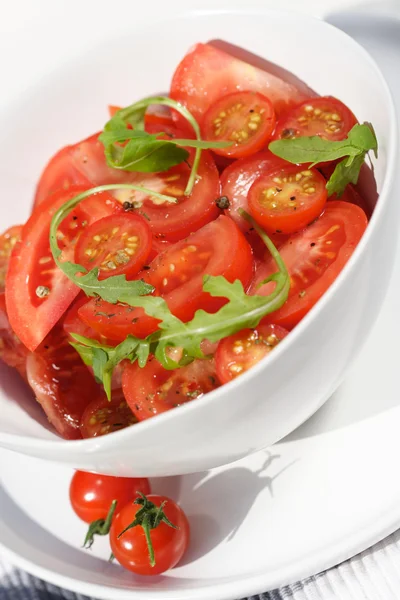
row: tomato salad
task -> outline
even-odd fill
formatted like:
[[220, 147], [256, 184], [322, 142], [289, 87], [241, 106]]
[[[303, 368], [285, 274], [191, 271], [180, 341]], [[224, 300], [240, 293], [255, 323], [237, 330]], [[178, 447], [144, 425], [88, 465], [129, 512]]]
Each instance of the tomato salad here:
[[[358, 123], [350, 108], [334, 97], [319, 97], [307, 88], [247, 64], [210, 43], [194, 46], [173, 73], [170, 95], [146, 98], [124, 108], [110, 107], [110, 117], [103, 129], [86, 139], [64, 147], [51, 158], [38, 181], [32, 213], [25, 224], [9, 228], [0, 238], [0, 357], [26, 379], [56, 432], [67, 440], [97, 436], [113, 432], [200, 398], [206, 393], [235, 379], [269, 354], [317, 302], [344, 267], [367, 227], [365, 203], [356, 190], [358, 175], [369, 150], [377, 152], [377, 142], [371, 124]], [[119, 516], [123, 528], [135, 514]], [[113, 553], [126, 551], [114, 542]]]

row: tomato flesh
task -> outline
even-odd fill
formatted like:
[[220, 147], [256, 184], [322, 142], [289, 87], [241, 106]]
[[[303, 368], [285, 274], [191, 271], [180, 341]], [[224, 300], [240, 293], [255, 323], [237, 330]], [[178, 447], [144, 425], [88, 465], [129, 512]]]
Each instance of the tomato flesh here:
[[340, 101], [332, 97], [328, 96], [326, 97], [318, 97], [309, 99], [293, 109], [278, 121], [274, 135], [274, 139], [292, 139], [301, 136], [312, 136], [317, 135], [325, 139], [332, 141], [340, 141], [347, 137], [348, 133], [357, 122], [356, 118], [350, 110]]
[[157, 527], [150, 530], [150, 536], [154, 551], [156, 564], [152, 567], [149, 562], [149, 554], [145, 536], [142, 527], [138, 526], [128, 529], [121, 537], [120, 535], [134, 520], [141, 506], [129, 503], [114, 517], [110, 532], [110, 543], [112, 552], [120, 564], [125, 568], [137, 574], [144, 575], [158, 575], [174, 567], [179, 563], [189, 544], [190, 530], [188, 519], [182, 509], [172, 500], [164, 496], [150, 494], [147, 498], [158, 507], [162, 506], [165, 516], [175, 527], [171, 527], [162, 521]]
[[249, 190], [248, 199], [250, 213], [267, 232], [289, 234], [296, 232], [308, 225], [320, 215], [324, 208], [327, 198], [326, 182], [323, 176], [315, 169], [305, 169], [301, 166], [287, 166], [280, 169], [269, 171], [256, 180]]
[[[199, 122], [210, 106], [220, 97], [227, 94], [240, 91], [249, 91], [258, 92], [269, 98], [277, 115], [305, 100], [309, 95], [295, 85], [286, 81], [275, 75], [241, 60], [210, 44], [200, 44], [195, 45], [186, 55], [177, 67], [172, 79], [170, 91], [170, 96], [185, 106]], [[180, 127], [188, 127], [185, 121], [175, 110], [172, 115]]]
[[5, 295], [2, 291], [0, 294], [0, 359], [9, 366], [15, 368], [24, 379], [26, 379], [26, 360], [29, 352], [25, 346], [20, 341], [10, 326], [6, 308]]
[[21, 238], [22, 226], [18, 225], [11, 227], [4, 232], [0, 237], [0, 292], [3, 292], [5, 288], [5, 284], [9, 261], [11, 254], [16, 244]]
[[129, 213], [111, 215], [98, 220], [87, 228], [80, 237], [75, 250], [75, 261], [89, 270], [95, 267], [99, 267], [99, 279], [104, 279], [110, 276], [125, 274], [129, 280], [145, 265], [151, 250], [151, 231], [146, 221], [137, 214]]
[[[34, 351], [62, 316], [79, 292], [78, 288], [56, 266], [51, 253], [49, 242], [49, 231], [51, 220], [57, 209], [69, 199], [87, 189], [78, 187], [64, 191], [60, 191], [36, 209], [23, 228], [20, 241], [16, 244], [10, 260], [6, 281], [6, 302], [11, 326], [19, 338], [29, 350]], [[64, 220], [59, 229], [59, 245], [63, 252], [61, 260], [73, 260], [74, 244], [85, 226], [104, 216], [120, 209], [114, 199], [105, 192], [88, 198], [79, 204]]]
[[[232, 282], [238, 278], [246, 288], [251, 279], [253, 270], [253, 260], [251, 248], [243, 235], [232, 220], [222, 215], [218, 219], [210, 223], [186, 239], [171, 246], [151, 263], [149, 269], [140, 273], [141, 279], [155, 287], [155, 294], [160, 295], [165, 299], [172, 313], [183, 321], [190, 320], [197, 309], [202, 308], [210, 312], [216, 312], [225, 302], [220, 298], [214, 298], [203, 291], [203, 275], [222, 275]], [[157, 329], [158, 321], [144, 314], [144, 310], [118, 305], [113, 305], [93, 299], [79, 310], [79, 316], [88, 325], [109, 339], [121, 341], [129, 334], [145, 337]]]
[[42, 407], [49, 421], [60, 435], [66, 439], [77, 439], [81, 438], [80, 427], [80, 420], [83, 412], [89, 402], [100, 394], [100, 388], [78, 354], [70, 344], [60, 325], [53, 329], [51, 333], [36, 351], [28, 355], [26, 364], [28, 381], [38, 401]]
[[216, 363], [216, 372], [221, 383], [227, 383], [248, 370], [269, 354], [289, 332], [283, 328], [275, 325], [265, 324], [260, 324], [256, 329], [245, 329], [220, 341], [217, 350], [215, 357]]
[[[354, 204], [338, 201], [327, 202], [325, 211], [319, 219], [301, 232], [290, 237], [288, 241], [280, 248], [280, 254], [289, 272], [291, 283], [288, 300], [279, 310], [266, 317], [263, 322], [273, 323], [289, 329], [293, 328], [314, 305], [334, 281], [354, 251], [368, 224], [367, 218], [363, 210]], [[249, 293], [269, 295], [274, 284], [269, 283], [259, 287], [260, 283], [277, 269], [271, 258], [258, 268]]]
[[82, 415], [80, 425], [80, 430], [83, 438], [97, 437], [103, 435], [119, 430], [137, 423], [137, 419], [128, 405], [121, 390], [113, 390], [111, 402], [103, 394], [90, 402], [85, 409]]
[[71, 505], [74, 511], [80, 519], [87, 523], [91, 523], [96, 520], [101, 519], [105, 519], [114, 500], [117, 501], [117, 511], [121, 510], [125, 505], [132, 501], [141, 493], [146, 495], [150, 493], [150, 485], [148, 479], [144, 478], [134, 478], [116, 477], [80, 471], [76, 471], [73, 476], [70, 484], [69, 493]]
[[275, 113], [271, 102], [267, 97], [255, 92], [236, 92], [223, 96], [210, 106], [203, 118], [202, 127], [203, 139], [215, 141], [230, 141], [234, 144], [228, 147], [214, 150], [216, 154], [232, 158], [242, 158], [260, 150], [268, 143], [275, 126]]

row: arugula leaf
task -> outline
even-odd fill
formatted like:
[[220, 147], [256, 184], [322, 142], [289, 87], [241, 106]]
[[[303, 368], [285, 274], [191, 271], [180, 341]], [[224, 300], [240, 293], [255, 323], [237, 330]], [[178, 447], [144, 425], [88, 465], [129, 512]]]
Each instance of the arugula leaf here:
[[[269, 276], [268, 281], [275, 281], [275, 288], [269, 296], [247, 295], [241, 282], [237, 280], [231, 283], [221, 276], [204, 276], [203, 290], [215, 297], [225, 297], [228, 301], [217, 313], [208, 313], [203, 310], [198, 310], [191, 321], [184, 323], [171, 313], [164, 299], [150, 296], [132, 297], [128, 300], [130, 305], [143, 307], [147, 314], [160, 320], [159, 329], [144, 340], [130, 335], [120, 344], [114, 348], [100, 346], [108, 356], [107, 362], [103, 364], [103, 384], [109, 392], [107, 376], [111, 381], [112, 371], [121, 360], [138, 361], [140, 367], [144, 367], [151, 352], [166, 369], [175, 369], [186, 364], [196, 358], [205, 358], [201, 348], [201, 342], [205, 339], [214, 342], [248, 327], [256, 327], [264, 316], [280, 308], [286, 300], [290, 289], [290, 278], [278, 251], [270, 240], [249, 215], [241, 211], [242, 216], [249, 220], [262, 238], [276, 262], [279, 271]], [[79, 344], [74, 344], [75, 348], [80, 347], [79, 351], [84, 361], [91, 355], [87, 350], [100, 348], [98, 342], [72, 334]], [[181, 347], [184, 352], [183, 357], [179, 363], [171, 359], [168, 352], [168, 347]]]
[[[184, 106], [168, 97], [159, 96], [144, 99], [118, 111], [106, 124], [98, 139], [103, 143], [107, 162], [110, 167], [129, 171], [150, 172], [164, 171], [182, 162], [188, 158], [189, 154], [183, 147], [192, 147], [196, 149], [195, 156], [184, 195], [189, 195], [195, 183], [202, 149], [213, 148], [220, 148], [230, 146], [233, 142], [226, 141], [214, 142], [201, 140], [200, 128], [195, 118]], [[196, 136], [196, 140], [187, 139], [178, 139], [162, 140], [158, 137], [162, 134], [149, 134], [144, 131], [144, 116], [147, 108], [154, 104], [164, 105], [172, 108], [184, 116], [192, 126]], [[128, 129], [129, 124], [134, 129]]]
[[347, 138], [341, 141], [330, 141], [316, 136], [277, 140], [270, 143], [269, 148], [274, 154], [294, 164], [311, 163], [310, 168], [321, 162], [331, 161], [344, 158], [336, 167], [326, 185], [329, 197], [336, 192], [339, 198], [348, 183], [357, 183], [360, 170], [368, 151], [372, 150], [377, 158], [378, 142], [373, 128], [370, 123], [355, 125], [349, 132]]

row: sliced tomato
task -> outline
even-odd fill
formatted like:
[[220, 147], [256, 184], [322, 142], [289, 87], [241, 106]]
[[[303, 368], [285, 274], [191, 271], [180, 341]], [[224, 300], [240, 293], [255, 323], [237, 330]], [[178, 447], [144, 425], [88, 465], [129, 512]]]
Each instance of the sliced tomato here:
[[248, 370], [256, 364], [270, 352], [289, 333], [284, 328], [270, 324], [261, 324], [255, 329], [245, 329], [220, 341], [217, 350], [215, 357], [216, 365], [216, 372], [221, 383], [227, 383]]
[[[309, 96], [298, 87], [285, 81], [276, 75], [251, 65], [221, 50], [210, 44], [196, 44], [186, 55], [177, 67], [171, 83], [170, 96], [185, 106], [199, 122], [211, 105], [220, 97], [230, 93], [247, 90], [261, 93], [270, 99], [277, 115], [290, 108], [300, 103]], [[174, 111], [173, 116], [181, 128], [186, 125], [185, 120]]]
[[0, 292], [4, 291], [5, 287], [5, 283], [8, 266], [10, 257], [14, 247], [21, 237], [22, 225], [17, 225], [11, 227], [4, 232], [0, 237]]
[[[299, 233], [292, 236], [280, 249], [281, 256], [289, 272], [291, 283], [289, 296], [285, 304], [277, 311], [265, 318], [263, 322], [273, 323], [290, 329], [294, 327], [315, 304], [334, 281], [354, 251], [368, 224], [367, 218], [363, 210], [356, 205], [340, 201], [327, 202], [325, 211], [321, 217], [311, 225]], [[270, 283], [259, 287], [260, 283], [277, 269], [271, 258], [258, 268], [253, 282], [250, 288], [250, 293], [265, 295], [269, 294], [274, 284]]]
[[151, 358], [143, 369], [136, 363], [128, 363], [124, 368], [122, 380], [123, 391], [127, 402], [139, 421], [150, 418], [193, 400], [198, 399], [206, 393], [220, 386], [216, 374], [214, 360], [196, 360], [184, 367], [172, 371], [164, 369], [156, 359]]
[[[373, 212], [372, 211], [371, 204], [360, 194], [358, 187], [348, 183], [342, 195], [338, 198], [336, 193], [332, 195], [327, 199], [330, 201], [334, 201], [338, 200], [348, 202], [355, 204], [363, 209], [369, 220]], [[326, 164], [318, 166], [318, 169], [322, 174], [327, 181], [334, 171], [336, 164], [334, 163], [326, 163]], [[365, 162], [361, 169], [360, 174], [366, 174], [370, 178], [372, 174]], [[372, 190], [372, 186], [367, 189]]]
[[255, 219], [267, 232], [276, 233], [290, 234], [300, 230], [308, 225], [322, 213], [327, 199], [326, 180], [317, 169], [305, 169], [301, 166], [288, 165], [282, 168], [269, 171], [256, 180], [249, 190], [248, 197], [249, 208], [250, 212]]
[[202, 125], [202, 135], [204, 139], [214, 141], [232, 141], [233, 145], [228, 147], [214, 150], [216, 154], [232, 158], [243, 158], [261, 150], [268, 142], [275, 127], [275, 113], [271, 101], [265, 96], [256, 92], [243, 91], [229, 94], [220, 97], [211, 105], [203, 116]]
[[8, 318], [4, 293], [0, 293], [0, 359], [9, 366], [17, 369], [21, 376], [26, 379], [26, 360], [29, 353], [27, 349], [18, 338], [12, 329]]
[[[251, 248], [243, 235], [232, 220], [221, 215], [218, 219], [210, 223], [186, 239], [171, 246], [151, 263], [150, 268], [140, 274], [142, 279], [155, 287], [157, 295], [164, 297], [172, 313], [184, 321], [191, 319], [197, 309], [202, 308], [210, 312], [214, 311], [224, 304], [224, 299], [214, 298], [203, 291], [203, 275], [224, 275], [230, 282], [239, 279], [246, 287], [252, 278], [253, 262]], [[121, 305], [113, 305], [93, 299], [79, 310], [80, 318], [87, 324], [110, 339], [121, 341], [130, 333], [143, 338], [157, 329], [157, 320], [145, 315], [143, 309], [135, 309]]]
[[291, 139], [302, 136], [312, 136], [317, 135], [325, 139], [332, 141], [337, 141], [342, 140], [347, 137], [348, 133], [357, 122], [355, 117], [348, 107], [339, 100], [329, 96], [323, 97], [311, 98], [294, 108], [286, 114], [278, 121], [274, 135], [274, 139]]
[[61, 326], [57, 325], [35, 352], [28, 355], [27, 362], [27, 375], [28, 381], [38, 401], [42, 407], [49, 421], [64, 439], [77, 439], [81, 437], [80, 428], [80, 420], [84, 410], [92, 398], [98, 397], [101, 392], [100, 388], [78, 354], [71, 345]]
[[144, 266], [144, 270], [148, 270], [149, 264], [161, 253], [168, 249], [171, 245], [171, 243], [165, 240], [153, 236], [152, 240], [152, 244], [149, 259], [148, 264]]
[[236, 161], [226, 168], [221, 177], [221, 194], [227, 198], [229, 202], [229, 208], [224, 212], [231, 217], [243, 231], [248, 231], [250, 224], [238, 214], [238, 209], [241, 208], [248, 211], [248, 203], [247, 199], [249, 190], [253, 183], [262, 175], [266, 172], [276, 168], [284, 167], [288, 163], [270, 152], [271, 151], [259, 152], [253, 156]]
[[[80, 291], [55, 265], [49, 246], [49, 231], [51, 220], [56, 210], [69, 199], [87, 188], [70, 188], [66, 191], [61, 190], [35, 210], [23, 228], [21, 240], [16, 244], [10, 260], [6, 281], [6, 295], [7, 309], [12, 328], [28, 349], [34, 351], [58, 321]], [[59, 245], [63, 249], [62, 260], [73, 260], [74, 243], [86, 225], [120, 208], [113, 198], [104, 193], [90, 197], [78, 205], [74, 211], [64, 220], [59, 229]]]
[[75, 261], [89, 270], [95, 267], [99, 267], [99, 279], [104, 279], [112, 275], [118, 275], [125, 274], [128, 279], [133, 278], [145, 264], [150, 254], [152, 242], [152, 236], [150, 228], [144, 218], [129, 212], [124, 214], [117, 214], [106, 216], [87, 227], [78, 240], [75, 251]]
[[112, 400], [109, 402], [105, 395], [101, 395], [90, 402], [85, 409], [82, 415], [80, 423], [80, 430], [83, 438], [96, 437], [120, 430], [138, 422], [138, 420], [127, 403], [121, 389], [112, 392]]
[[[174, 122], [172, 118], [171, 113], [169, 108], [163, 105], [155, 105], [157, 106], [152, 106], [146, 111], [144, 119], [146, 132], [147, 131], [151, 133], [153, 132], [148, 130], [151, 127], [156, 126], [158, 127], [157, 131], [161, 131], [163, 126], [174, 127]], [[114, 105], [109, 105], [108, 110], [111, 119], [122, 107]]]

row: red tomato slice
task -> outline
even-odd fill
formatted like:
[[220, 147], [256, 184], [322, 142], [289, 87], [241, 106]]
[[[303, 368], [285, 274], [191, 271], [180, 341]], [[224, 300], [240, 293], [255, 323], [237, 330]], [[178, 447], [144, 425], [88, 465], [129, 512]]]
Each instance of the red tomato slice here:
[[255, 181], [248, 193], [249, 210], [255, 219], [267, 232], [288, 234], [295, 233], [308, 225], [322, 213], [327, 199], [326, 181], [317, 169], [306, 169], [302, 166], [287, 165], [283, 168], [268, 171]]
[[10, 326], [6, 308], [5, 295], [4, 293], [0, 293], [0, 359], [7, 364], [7, 365], [16, 369], [25, 380], [26, 378], [26, 360], [29, 353], [27, 349], [18, 338]]
[[241, 208], [248, 211], [248, 203], [247, 198], [249, 190], [253, 183], [262, 175], [266, 172], [276, 168], [284, 167], [288, 163], [270, 152], [266, 151], [234, 162], [228, 167], [224, 171], [221, 177], [222, 196], [226, 196], [228, 198], [230, 205], [226, 212], [235, 221], [242, 231], [248, 231], [250, 224], [237, 213], [238, 209]]
[[101, 391], [98, 385], [78, 354], [71, 346], [61, 327], [57, 325], [35, 353], [30, 353], [27, 359], [27, 375], [28, 381], [38, 401], [41, 405], [49, 421], [64, 439], [77, 439], [81, 437], [80, 430], [80, 420], [84, 410], [92, 398], [98, 397]]
[[[12, 328], [28, 349], [35, 350], [64, 313], [73, 300], [80, 291], [55, 265], [49, 246], [49, 229], [52, 217], [58, 208], [68, 200], [87, 188], [71, 188], [66, 191], [60, 191], [50, 198], [35, 211], [22, 229], [22, 239], [16, 245], [10, 260], [6, 282], [6, 295], [7, 309]], [[91, 223], [115, 210], [121, 210], [113, 198], [104, 193], [90, 197], [79, 205], [64, 221], [60, 228], [60, 245], [63, 249], [63, 260], [73, 260], [74, 244], [86, 223]]]
[[11, 227], [4, 232], [0, 237], [0, 292], [4, 291], [5, 285], [6, 276], [8, 268], [9, 260], [14, 247], [21, 237], [22, 225], [17, 225]]
[[[224, 299], [214, 298], [202, 290], [204, 275], [224, 275], [230, 282], [239, 279], [246, 287], [252, 277], [253, 263], [251, 248], [243, 235], [232, 220], [221, 215], [217, 220], [213, 221], [186, 239], [171, 246], [151, 263], [149, 270], [142, 272], [142, 279], [156, 288], [155, 293], [164, 297], [172, 313], [184, 321], [190, 320], [197, 309], [202, 308], [210, 312], [214, 311], [224, 304]], [[145, 315], [143, 309], [135, 309], [121, 305], [113, 305], [97, 300], [91, 300], [79, 310], [79, 317], [87, 324], [110, 339], [121, 341], [130, 333], [143, 338], [157, 329], [157, 321]]]
[[215, 357], [216, 365], [216, 372], [221, 383], [227, 383], [248, 370], [256, 364], [270, 352], [289, 332], [283, 328], [275, 325], [265, 324], [261, 324], [255, 329], [245, 329], [220, 341], [217, 350]]
[[128, 363], [124, 369], [122, 379], [123, 392], [130, 407], [139, 421], [147, 419], [190, 401], [199, 398], [206, 393], [220, 386], [216, 377], [215, 364], [214, 360], [196, 360], [184, 367], [172, 371], [164, 369], [156, 359], [151, 358], [143, 369], [136, 363]]
[[[261, 93], [269, 98], [277, 115], [305, 100], [309, 96], [295, 86], [268, 72], [251, 65], [209, 44], [196, 44], [186, 55], [177, 67], [171, 83], [170, 96], [185, 106], [199, 122], [211, 105], [220, 97], [230, 93], [247, 90]], [[180, 127], [187, 126], [185, 120], [174, 111], [173, 116]]]
[[[334, 281], [354, 251], [368, 224], [366, 214], [357, 206], [346, 202], [334, 201], [327, 203], [325, 212], [318, 220], [301, 232], [290, 237], [288, 241], [280, 248], [280, 254], [290, 274], [291, 284], [288, 300], [279, 310], [266, 317], [263, 321], [276, 324], [290, 329], [294, 327], [315, 304]], [[257, 270], [254, 280], [250, 288], [250, 293], [265, 295], [270, 294], [273, 284], [269, 283], [259, 288], [259, 284], [277, 269], [271, 258]]]
[[124, 397], [122, 389], [112, 391], [112, 398], [111, 402], [103, 395], [101, 395], [90, 402], [85, 409], [82, 415], [80, 423], [80, 430], [83, 438], [96, 437], [120, 430], [139, 422], [128, 405]]
[[95, 267], [99, 267], [99, 279], [104, 279], [110, 276], [125, 274], [128, 279], [133, 277], [146, 263], [151, 251], [152, 237], [150, 228], [145, 220], [138, 215], [129, 212], [124, 214], [116, 214], [105, 217], [88, 226], [79, 238], [75, 251], [75, 261], [89, 270]]
[[336, 141], [342, 140], [347, 137], [348, 132], [357, 122], [355, 117], [348, 107], [335, 98], [328, 96], [324, 97], [311, 98], [293, 109], [278, 121], [274, 135], [274, 139], [292, 139], [301, 136], [312, 136], [317, 135], [325, 139]]
[[232, 158], [239, 158], [246, 157], [260, 150], [268, 143], [275, 126], [275, 113], [271, 101], [260, 93], [246, 91], [230, 93], [221, 97], [209, 107], [203, 117], [202, 124], [202, 134], [204, 139], [214, 141], [226, 140], [234, 142], [233, 146], [213, 150], [216, 154]]

